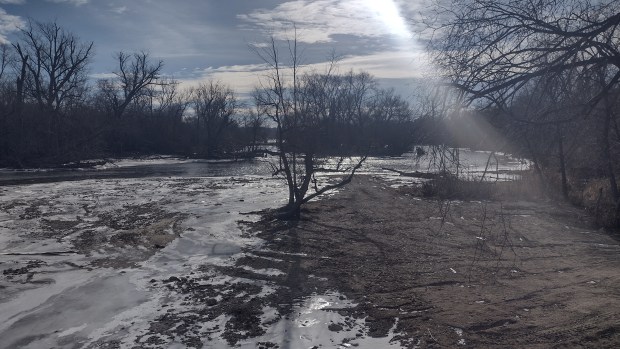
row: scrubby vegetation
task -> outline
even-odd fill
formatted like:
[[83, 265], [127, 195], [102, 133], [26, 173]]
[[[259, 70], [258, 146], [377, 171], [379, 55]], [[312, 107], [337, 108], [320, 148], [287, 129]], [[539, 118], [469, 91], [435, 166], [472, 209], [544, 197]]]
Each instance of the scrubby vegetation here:
[[586, 207], [596, 214], [601, 225], [620, 226], [620, 192], [617, 181], [620, 165], [620, 132], [618, 127], [620, 95], [620, 55], [619, 50], [620, 4], [616, 1], [587, 2], [572, 0], [515, 1], [465, 0], [451, 0], [449, 6], [436, 6], [438, 21], [430, 25], [434, 34], [431, 47], [436, 54], [435, 61], [451, 88], [440, 100], [431, 102], [427, 115], [421, 122], [426, 129], [435, 130], [434, 136], [438, 141], [457, 146], [476, 146], [520, 154], [532, 160], [533, 170], [547, 195], [561, 198]]

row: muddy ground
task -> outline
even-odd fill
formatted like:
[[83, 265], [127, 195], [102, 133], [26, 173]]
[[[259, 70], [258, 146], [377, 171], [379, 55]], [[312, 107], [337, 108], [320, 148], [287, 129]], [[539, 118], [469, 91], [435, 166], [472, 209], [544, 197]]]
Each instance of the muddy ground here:
[[[546, 202], [478, 201], [446, 201], [420, 198], [412, 188], [393, 189], [383, 181], [369, 177], [358, 177], [340, 193], [326, 200], [308, 205], [302, 222], [294, 223], [263, 221], [256, 226], [272, 250], [285, 251], [296, 257], [288, 260], [287, 279], [292, 291], [302, 293], [315, 287], [313, 275], [329, 281], [323, 287], [337, 289], [358, 305], [348, 310], [352, 317], [364, 318], [369, 336], [386, 336], [390, 330], [397, 334], [391, 341], [412, 348], [469, 347], [474, 348], [560, 348], [573, 347], [596, 348], [616, 348], [620, 346], [620, 246], [610, 233], [594, 229], [588, 216], [579, 209]], [[347, 324], [336, 324], [335, 330]]]
[[[617, 348], [620, 344], [620, 245], [610, 232], [596, 230], [583, 210], [548, 202], [482, 201], [446, 201], [422, 197], [414, 185], [395, 187], [388, 181], [370, 176], [357, 176], [351, 184], [332, 196], [307, 205], [301, 222], [281, 222], [245, 210], [279, 194], [264, 179], [228, 180], [220, 184], [191, 179], [129, 181], [94, 198], [89, 188], [76, 184], [61, 188], [56, 196], [37, 198], [37, 192], [3, 204], [6, 252], [40, 250], [48, 247], [72, 257], [41, 255], [4, 256], [0, 266], [0, 309], [21, 294], [58, 285], [67, 269], [81, 270], [75, 277], [85, 279], [30, 310], [25, 304], [18, 320], [0, 331], [0, 348], [33, 347], [86, 348], [299, 348], [383, 348], [387, 347], [422, 348], [467, 347], [476, 348]], [[101, 294], [102, 299], [84, 295], [100, 286], [132, 296], [131, 302]], [[257, 191], [251, 198], [238, 190], [220, 197], [219, 190], [248, 185]], [[98, 301], [108, 319], [91, 319], [86, 316]], [[225, 217], [242, 229], [209, 223]], [[55, 321], [72, 315], [80, 318], [64, 323]], [[70, 309], [77, 302], [85, 309]], [[115, 202], [114, 206], [99, 204], [106, 201]], [[90, 282], [89, 275], [102, 275]]]

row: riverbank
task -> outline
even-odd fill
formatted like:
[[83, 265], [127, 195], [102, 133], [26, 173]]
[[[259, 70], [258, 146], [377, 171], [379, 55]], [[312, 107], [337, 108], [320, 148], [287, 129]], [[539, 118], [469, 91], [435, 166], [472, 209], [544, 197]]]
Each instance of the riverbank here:
[[[590, 217], [579, 209], [544, 202], [510, 201], [443, 201], [418, 197], [415, 190], [407, 187], [395, 189], [377, 178], [358, 176], [351, 185], [329, 199], [308, 205], [302, 221], [295, 223], [263, 221], [256, 225], [269, 249], [285, 252], [292, 256], [306, 256], [287, 261], [295, 267], [285, 271], [295, 281], [296, 289], [312, 289], [314, 278], [329, 280], [322, 287], [337, 290], [358, 305], [345, 311], [353, 318], [363, 319], [370, 337], [392, 336], [392, 342], [408, 347], [527, 347], [531, 348], [574, 347], [614, 348], [620, 343], [620, 329], [617, 320], [620, 309], [620, 275], [617, 270], [620, 260], [620, 244], [605, 232], [594, 230]], [[335, 329], [347, 328], [347, 323], [338, 323]]]
[[[0, 187], [0, 339], [0, 348], [52, 347], [57, 348], [308, 348], [357, 347], [361, 348], [454, 347], [616, 347], [619, 341], [617, 322], [620, 283], [617, 271], [620, 247], [607, 233], [591, 228], [588, 216], [578, 209], [541, 202], [511, 201], [443, 201], [419, 196], [420, 190], [411, 179], [372, 174], [356, 176], [350, 185], [307, 206], [302, 221], [289, 223], [260, 217], [261, 210], [281, 206], [286, 195], [280, 179], [258, 176], [105, 178]], [[193, 164], [174, 165], [188, 173], [218, 173], [225, 170]], [[229, 167], [228, 172], [247, 173], [247, 167]]]

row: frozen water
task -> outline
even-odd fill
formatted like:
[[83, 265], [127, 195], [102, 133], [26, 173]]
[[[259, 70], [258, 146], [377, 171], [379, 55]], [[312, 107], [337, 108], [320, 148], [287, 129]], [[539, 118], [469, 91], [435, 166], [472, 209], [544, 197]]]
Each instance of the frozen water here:
[[[208, 177], [200, 178], [161, 178], [93, 180], [2, 187], [0, 224], [0, 269], [12, 273], [35, 259], [41, 262], [24, 273], [0, 279], [4, 294], [0, 299], [0, 348], [27, 347], [69, 347], [123, 334], [124, 339], [134, 337], [147, 326], [148, 320], [158, 316], [161, 303], [165, 303], [170, 295], [149, 287], [149, 280], [187, 273], [204, 264], [226, 264], [245, 247], [261, 243], [256, 238], [244, 237], [237, 224], [238, 219], [253, 220], [258, 216], [243, 213], [281, 205], [282, 192], [275, 179], [252, 176], [237, 178]], [[103, 234], [111, 234], [118, 231], [101, 223], [101, 216], [122, 213], [124, 209], [153, 204], [169, 213], [179, 213], [186, 217], [180, 224], [184, 234], [138, 266], [123, 269], [93, 268], [87, 264], [100, 256], [95, 250], [89, 257], [81, 253], [50, 256], [41, 253], [73, 250], [69, 236], [47, 235], [49, 222], [79, 222], [66, 230], [75, 230], [71, 237], [96, 228]], [[16, 252], [34, 254], [15, 256], [8, 254]], [[24, 280], [31, 271], [34, 276], [29, 280]], [[139, 217], [148, 217], [148, 213], [140, 213]], [[23, 216], [30, 211], [31, 216]]]
[[[87, 347], [101, 340], [118, 340], [122, 347], [130, 347], [155, 335], [145, 336], [151, 321], [166, 312], [165, 307], [189, 311], [180, 294], [152, 286], [150, 280], [194, 273], [205, 265], [232, 266], [236, 259], [261, 246], [261, 240], [241, 232], [238, 220], [254, 221], [258, 215], [247, 213], [282, 205], [285, 194], [281, 180], [270, 178], [267, 164], [261, 161], [228, 163], [201, 162], [178, 159], [160, 159], [156, 161], [121, 162], [107, 169], [74, 171], [39, 171], [19, 172], [0, 169], [0, 203], [0, 322], [0, 348], [64, 348]], [[386, 338], [366, 338], [364, 319], [347, 318], [333, 309], [354, 306], [336, 292], [313, 296], [300, 300], [289, 317], [279, 318], [274, 309], [264, 308], [262, 318], [272, 320], [264, 335], [240, 342], [240, 348], [254, 348], [260, 341], [278, 343], [281, 348], [326, 347], [388, 348], [400, 346], [392, 341], [393, 333]], [[130, 238], [133, 231], [141, 228], [131, 222], [137, 221], [150, 223], [167, 222], [157, 235], [178, 237], [153, 253], [152, 246], [139, 245], [134, 249], [112, 241], [121, 233]], [[387, 167], [405, 171], [422, 170], [422, 164], [412, 164], [412, 156], [388, 159], [370, 158], [361, 172], [391, 179], [395, 186], [416, 181], [381, 169]], [[208, 347], [228, 347], [227, 342], [219, 336], [228, 318], [220, 317], [202, 325], [199, 333], [211, 333]], [[106, 237], [105, 243], [94, 241], [91, 249], [78, 248], [73, 244], [78, 238]], [[214, 274], [210, 281], [213, 285], [240, 282], [228, 276]], [[248, 271], [272, 277], [280, 276], [282, 271], [271, 269], [254, 269], [248, 267]], [[266, 282], [257, 297], [264, 297], [276, 291]], [[183, 347], [183, 343], [174, 338], [166, 347]], [[329, 331], [329, 324], [344, 325], [342, 331]], [[108, 263], [95, 268], [92, 262], [108, 258]], [[127, 265], [114, 265], [121, 260], [128, 261]], [[480, 156], [486, 162], [488, 153]], [[27, 184], [40, 181], [53, 183]]]

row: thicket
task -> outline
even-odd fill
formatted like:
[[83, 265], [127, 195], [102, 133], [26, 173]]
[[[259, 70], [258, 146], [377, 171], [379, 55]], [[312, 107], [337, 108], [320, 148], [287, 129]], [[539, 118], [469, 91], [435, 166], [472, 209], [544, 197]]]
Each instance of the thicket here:
[[433, 36], [431, 48], [436, 55], [435, 61], [451, 87], [452, 108], [443, 108], [442, 118], [427, 117], [420, 120], [427, 128], [440, 130], [435, 135], [459, 144], [458, 124], [469, 119], [469, 127], [460, 128], [464, 133], [485, 130], [476, 142], [496, 144], [494, 148], [519, 153], [532, 160], [533, 170], [548, 193], [585, 206], [593, 211], [602, 225], [620, 226], [620, 194], [617, 177], [620, 170], [620, 136], [618, 107], [620, 102], [620, 3], [613, 1], [545, 0], [532, 2], [527, 0], [498, 1], [482, 0], [450, 0], [448, 4], [438, 1], [436, 22], [430, 25]]

